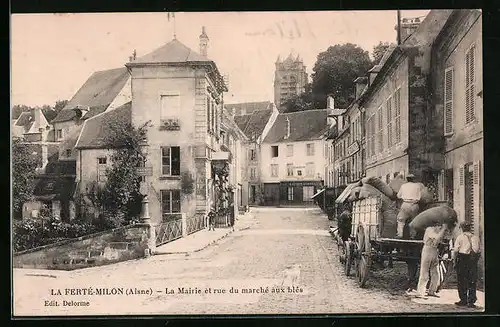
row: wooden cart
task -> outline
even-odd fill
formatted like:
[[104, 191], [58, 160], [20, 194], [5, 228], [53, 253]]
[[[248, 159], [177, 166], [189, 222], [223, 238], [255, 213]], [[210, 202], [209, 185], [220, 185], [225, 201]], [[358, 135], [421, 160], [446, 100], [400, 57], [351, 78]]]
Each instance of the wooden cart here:
[[[339, 252], [340, 261], [344, 266], [345, 273], [348, 277], [353, 269], [360, 287], [364, 287], [369, 275], [370, 268], [375, 260], [384, 265], [387, 261], [387, 266], [391, 268], [394, 261], [400, 261], [418, 264], [420, 261], [421, 251], [423, 244], [422, 240], [386, 238], [380, 236], [380, 233], [383, 229], [383, 221], [381, 211], [381, 200], [376, 197], [353, 201], [351, 237], [345, 242], [336, 236]], [[450, 242], [444, 241], [439, 247], [439, 253], [440, 265], [446, 268], [439, 271], [447, 273], [439, 275], [441, 284], [446, 280], [452, 270], [450, 261], [444, 258], [446, 253], [448, 258], [451, 258], [450, 247]]]

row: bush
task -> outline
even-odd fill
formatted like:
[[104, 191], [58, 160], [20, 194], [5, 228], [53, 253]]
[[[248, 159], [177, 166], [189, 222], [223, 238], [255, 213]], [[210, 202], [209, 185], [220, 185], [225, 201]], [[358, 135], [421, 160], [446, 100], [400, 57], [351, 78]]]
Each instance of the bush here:
[[55, 219], [22, 219], [24, 220], [14, 222], [13, 229], [13, 242], [14, 252], [17, 252], [45, 245], [54, 243], [61, 240], [75, 238], [104, 230], [89, 223], [65, 223]]

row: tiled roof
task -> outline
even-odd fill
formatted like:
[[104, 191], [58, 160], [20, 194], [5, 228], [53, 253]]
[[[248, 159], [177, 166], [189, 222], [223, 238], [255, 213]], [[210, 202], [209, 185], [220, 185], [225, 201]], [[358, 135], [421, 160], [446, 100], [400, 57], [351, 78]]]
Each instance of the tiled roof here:
[[25, 132], [28, 132], [32, 125], [33, 125], [34, 121], [33, 113], [31, 111], [27, 111], [22, 113], [21, 114], [17, 120], [15, 124], [15, 126], [25, 127], [24, 128]]
[[239, 128], [244, 132], [247, 137], [251, 139], [255, 137], [259, 137], [262, 133], [264, 129], [272, 114], [272, 110], [256, 110], [252, 114], [239, 116], [235, 116], [234, 119]]
[[88, 79], [67, 104], [51, 122], [62, 122], [71, 120], [76, 117], [76, 113], [73, 109], [79, 106], [88, 107], [89, 110], [83, 119], [88, 119], [96, 115], [105, 111], [123, 88], [130, 77], [126, 67], [118, 68], [95, 72]]
[[[60, 144], [60, 150], [65, 151], [69, 149], [72, 150], [72, 153], [78, 139], [82, 131], [83, 123], [72, 128], [69, 134], [66, 136], [64, 138]], [[64, 151], [64, 155], [65, 157], [65, 153]]]
[[[275, 122], [268, 133], [264, 141], [266, 143], [288, 142], [313, 140], [318, 139], [325, 135], [328, 129], [327, 122], [327, 110], [323, 109], [318, 110], [309, 110], [290, 113], [283, 113], [279, 114]], [[287, 130], [287, 117], [290, 122], [290, 135], [286, 140], [285, 137]]]
[[132, 102], [129, 102], [121, 106], [85, 121], [80, 137], [75, 147], [78, 149], [101, 148], [106, 148], [105, 140], [108, 135], [109, 131], [107, 124], [110, 122], [122, 122], [124, 123], [131, 122]]
[[174, 39], [161, 47], [155, 50], [150, 53], [136, 59], [132, 63], [175, 63], [194, 62], [198, 62], [211, 61], [208, 58], [199, 54], [183, 44], [176, 39]]
[[234, 108], [234, 113], [236, 116], [243, 115], [248, 115], [254, 112], [254, 111], [263, 110], [269, 110], [272, 103], [269, 101], [261, 101], [259, 102], [251, 102], [241, 103], [229, 104], [225, 104], [225, 106], [228, 110], [230, 113]]

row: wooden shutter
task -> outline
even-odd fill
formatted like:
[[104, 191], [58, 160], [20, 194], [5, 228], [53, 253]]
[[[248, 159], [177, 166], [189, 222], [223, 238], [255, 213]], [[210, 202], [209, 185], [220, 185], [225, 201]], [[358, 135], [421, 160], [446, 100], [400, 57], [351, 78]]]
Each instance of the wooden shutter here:
[[401, 141], [401, 103], [400, 88], [398, 88], [395, 93], [395, 140], [395, 144], [399, 144]]
[[481, 166], [479, 160], [473, 164], [473, 227], [475, 231], [479, 230], [479, 226], [481, 219]]
[[465, 65], [465, 75], [466, 101], [465, 122], [466, 124], [470, 123], [474, 120], [475, 98], [475, 84], [474, 86], [475, 78], [475, 47], [476, 46], [472, 45], [466, 54]]
[[387, 144], [388, 148], [391, 148], [392, 144], [392, 97], [388, 97], [390, 98], [387, 101], [386, 109], [387, 133]]
[[459, 219], [459, 221], [464, 221], [465, 219], [465, 167], [461, 165], [458, 169], [458, 178], [459, 180], [457, 192], [457, 204], [456, 208]]
[[438, 200], [440, 201], [444, 201], [445, 199], [445, 181], [444, 183], [445, 177], [445, 170], [441, 170], [438, 176]]
[[444, 131], [445, 135], [453, 133], [453, 84], [454, 86], [453, 79], [453, 68], [449, 68], [445, 71], [444, 92]]

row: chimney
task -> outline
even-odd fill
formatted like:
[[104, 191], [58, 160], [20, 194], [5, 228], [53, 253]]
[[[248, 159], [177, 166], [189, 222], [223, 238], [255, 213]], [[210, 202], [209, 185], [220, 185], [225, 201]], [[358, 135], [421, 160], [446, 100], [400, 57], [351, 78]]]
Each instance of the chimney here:
[[207, 57], [207, 53], [208, 43], [209, 39], [205, 31], [205, 26], [203, 26], [201, 35], [199, 37], [199, 46], [200, 54], [203, 56]]
[[366, 86], [368, 82], [368, 81], [367, 77], [359, 77], [354, 80], [355, 86], [355, 98], [358, 99]]
[[334, 97], [332, 95], [328, 95], [327, 98], [327, 109], [335, 109], [334, 101]]
[[290, 121], [288, 117], [286, 117], [286, 133], [284, 139], [288, 139], [290, 136]]
[[399, 36], [398, 41], [402, 43], [404, 43], [406, 39], [416, 31], [419, 26], [421, 22], [420, 18], [416, 17], [418, 18], [403, 18], [400, 24], [396, 25], [395, 30], [397, 31], [399, 26]]

